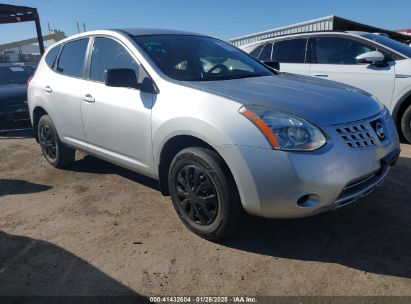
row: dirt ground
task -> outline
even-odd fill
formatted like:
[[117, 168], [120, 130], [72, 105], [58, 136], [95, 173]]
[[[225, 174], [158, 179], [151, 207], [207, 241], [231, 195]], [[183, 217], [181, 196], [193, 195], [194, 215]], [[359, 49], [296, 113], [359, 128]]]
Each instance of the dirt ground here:
[[397, 165], [392, 170], [383, 185], [367, 197], [350, 206], [310, 218], [294, 220], [264, 220], [250, 217], [246, 219], [235, 237], [221, 244], [207, 242], [187, 230], [177, 217], [169, 198], [160, 195], [156, 182], [93, 157], [78, 153], [76, 163], [63, 170], [56, 170], [46, 163], [35, 140], [24, 133], [3, 134], [0, 138], [0, 295], [250, 295], [411, 295], [411, 145], [402, 145], [402, 153]]

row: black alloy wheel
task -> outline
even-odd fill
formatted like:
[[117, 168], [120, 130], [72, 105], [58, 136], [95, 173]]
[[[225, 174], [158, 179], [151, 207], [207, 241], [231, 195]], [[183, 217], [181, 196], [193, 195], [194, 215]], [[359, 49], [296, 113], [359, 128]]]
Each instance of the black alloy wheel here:
[[198, 235], [206, 239], [213, 241], [217, 241], [228, 237], [233, 234], [239, 221], [240, 221], [243, 215], [243, 211], [237, 188], [227, 166], [222, 158], [213, 150], [201, 147], [190, 147], [182, 150], [176, 154], [171, 163], [168, 176], [168, 186], [174, 207], [178, 215], [186, 227]]
[[46, 156], [53, 160], [56, 158], [57, 154], [57, 147], [56, 136], [53, 131], [51, 127], [47, 124], [44, 124], [40, 126], [39, 134], [40, 134], [39, 138], [40, 144], [44, 153], [46, 154]]
[[207, 173], [201, 170], [198, 166], [192, 165], [187, 165], [182, 168], [178, 174], [177, 181], [178, 206], [183, 216], [200, 225], [210, 225], [215, 219], [218, 212], [219, 199], [214, 185]]
[[37, 127], [37, 137], [41, 147], [44, 156], [48, 163], [57, 168], [61, 168], [70, 164], [74, 161], [75, 157], [75, 149], [72, 148], [64, 144], [60, 139], [58, 133], [52, 120], [48, 115], [43, 115], [39, 120]]

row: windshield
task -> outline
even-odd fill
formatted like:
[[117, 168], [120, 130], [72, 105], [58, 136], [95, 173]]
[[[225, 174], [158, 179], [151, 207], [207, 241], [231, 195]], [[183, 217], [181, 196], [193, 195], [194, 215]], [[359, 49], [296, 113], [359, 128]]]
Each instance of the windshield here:
[[33, 69], [22, 66], [0, 66], [0, 85], [24, 84], [25, 84], [30, 76], [34, 73]]
[[381, 35], [373, 34], [364, 34], [363, 37], [381, 44], [386, 46], [410, 58], [411, 58], [411, 47], [406, 44], [397, 41]]
[[200, 36], [182, 35], [148, 35], [132, 37], [146, 52], [157, 65], [162, 72], [171, 78], [182, 81], [200, 81], [223, 80], [265, 76], [274, 74], [263, 65], [248, 55], [240, 51], [234, 47], [224, 42], [214, 38]]

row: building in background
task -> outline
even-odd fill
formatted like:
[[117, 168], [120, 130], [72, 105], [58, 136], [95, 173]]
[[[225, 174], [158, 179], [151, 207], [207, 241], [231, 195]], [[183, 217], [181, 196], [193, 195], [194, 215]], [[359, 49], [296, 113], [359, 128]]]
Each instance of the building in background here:
[[[37, 42], [38, 38], [37, 37], [31, 38], [13, 42], [0, 45], [0, 64], [9, 63], [19, 63], [36, 67], [41, 57], [40, 47]], [[48, 35], [42, 36], [43, 40], [48, 42], [48, 46], [49, 46], [65, 38], [66, 36], [64, 32], [57, 30], [51, 30]]]
[[41, 57], [44, 52], [44, 40], [49, 40], [52, 44], [66, 37], [63, 31], [51, 31], [49, 26], [49, 34], [43, 37], [40, 22], [40, 18], [36, 8], [6, 4], [0, 4], [0, 24], [6, 24], [26, 22], [34, 21], [36, 29], [37, 37], [13, 42], [0, 45], [0, 64], [18, 63], [27, 65], [36, 66]]
[[308, 32], [319, 31], [354, 31], [373, 32], [384, 33], [393, 39], [409, 44], [411, 41], [411, 37], [404, 33], [375, 27], [346, 19], [334, 15], [290, 25], [265, 31], [247, 35], [229, 40], [235, 46], [243, 48], [248, 45], [263, 40], [285, 35]]

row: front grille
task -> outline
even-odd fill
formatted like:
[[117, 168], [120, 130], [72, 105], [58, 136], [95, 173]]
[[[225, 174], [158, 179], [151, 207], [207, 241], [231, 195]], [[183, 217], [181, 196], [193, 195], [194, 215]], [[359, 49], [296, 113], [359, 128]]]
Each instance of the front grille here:
[[387, 174], [389, 170], [389, 166], [383, 166], [378, 170], [370, 174], [359, 179], [357, 179], [347, 184], [337, 199], [335, 203], [336, 207], [351, 203], [359, 198], [369, 194], [372, 190], [382, 182], [384, 178]]
[[368, 121], [362, 122], [349, 124], [336, 128], [336, 130], [349, 147], [354, 148], [368, 148], [372, 147], [377, 146], [379, 142], [377, 138]]
[[373, 178], [377, 175], [377, 171], [373, 173], [368, 175], [364, 177], [357, 180], [353, 181], [346, 185], [346, 186], [341, 194], [342, 196], [347, 192], [352, 190], [356, 191], [360, 189], [364, 184]]

